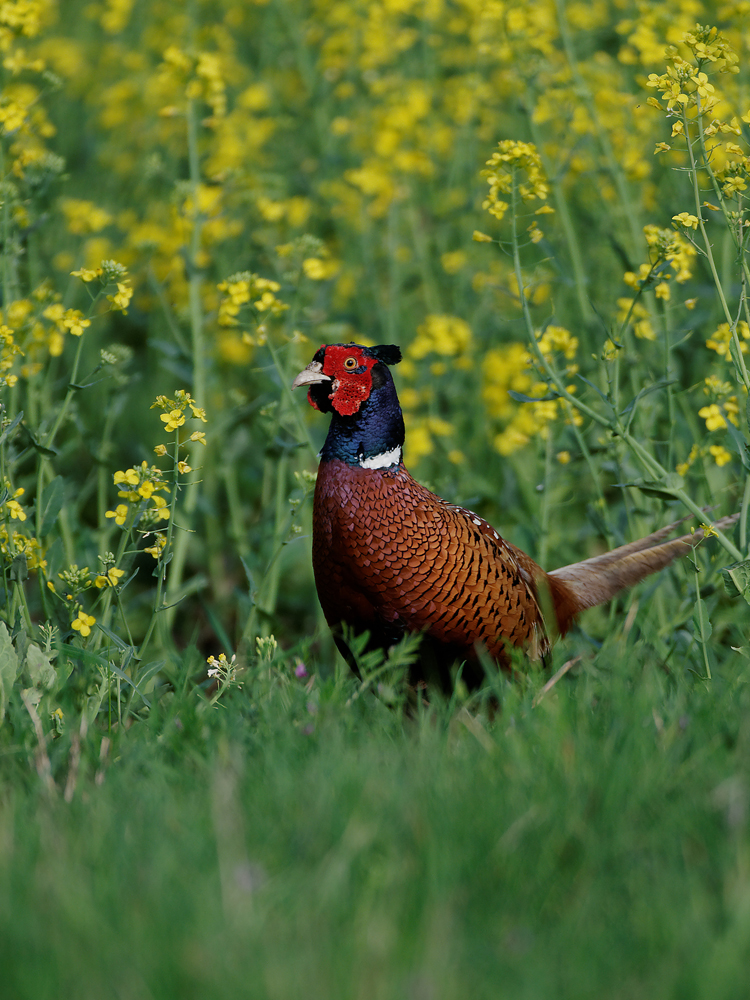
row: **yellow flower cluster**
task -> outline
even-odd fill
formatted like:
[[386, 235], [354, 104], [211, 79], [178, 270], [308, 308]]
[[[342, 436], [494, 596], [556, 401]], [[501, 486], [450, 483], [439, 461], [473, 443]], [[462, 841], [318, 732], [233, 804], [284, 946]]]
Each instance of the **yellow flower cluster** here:
[[18, 556], [25, 557], [27, 570], [45, 570], [47, 562], [44, 558], [41, 544], [36, 537], [29, 537], [10, 528], [3, 522], [0, 526], [0, 552], [8, 564], [12, 563]]
[[9, 327], [3, 324], [0, 327], [0, 387], [15, 385], [18, 379], [17, 375], [11, 374], [11, 370], [14, 366], [16, 357], [23, 353], [20, 348], [15, 342], [14, 335], [14, 331]]
[[33, 570], [46, 567], [40, 543], [36, 538], [28, 537], [10, 526], [16, 521], [20, 525], [27, 520], [27, 514], [18, 500], [25, 494], [25, 489], [21, 487], [14, 489], [6, 478], [2, 488], [2, 500], [0, 500], [0, 553], [8, 564], [20, 556], [25, 557], [27, 569]]
[[247, 272], [241, 272], [230, 277], [219, 284], [218, 289], [225, 294], [219, 304], [217, 322], [221, 327], [239, 326], [238, 317], [243, 306], [250, 304], [260, 314], [280, 315], [290, 307], [275, 297], [281, 287], [278, 282]]
[[[720, 324], [706, 342], [706, 346], [721, 356], [726, 358], [730, 357], [730, 342], [732, 338], [732, 330], [729, 324], [725, 322]], [[750, 327], [746, 321], [740, 320], [737, 324], [736, 330], [740, 348], [742, 353], [748, 353], [748, 343], [750, 339]]]
[[[165, 425], [165, 429], [170, 433], [175, 431], [185, 423], [188, 409], [192, 417], [206, 423], [207, 419], [205, 409], [197, 405], [188, 391], [184, 390], [177, 390], [173, 399], [160, 394], [150, 408], [161, 408], [165, 412], [160, 415], [160, 419]], [[205, 444], [205, 435], [201, 432], [195, 432], [190, 436], [191, 441], [199, 440]]]
[[[513, 140], [504, 140], [499, 143], [498, 148], [487, 162], [488, 169], [482, 171], [481, 175], [487, 178], [490, 189], [482, 207], [499, 220], [503, 218], [510, 204], [501, 199], [500, 195], [510, 196], [515, 188], [521, 199], [525, 202], [547, 199], [549, 188], [542, 166], [540, 157], [534, 144]], [[552, 210], [545, 206], [546, 211]]]
[[[568, 405], [558, 398], [550, 397], [547, 384], [539, 380], [534, 371], [533, 360], [526, 346], [517, 342], [488, 351], [482, 364], [483, 384], [482, 395], [489, 414], [504, 424], [503, 428], [494, 438], [494, 445], [500, 454], [509, 455], [525, 446], [536, 436], [546, 439], [551, 424], [561, 417], [567, 421], [572, 419], [578, 426], [582, 420], [575, 412], [571, 417]], [[574, 362], [579, 341], [565, 328], [549, 324], [543, 333], [537, 335], [537, 342], [543, 355], [551, 362], [560, 357], [566, 361], [565, 374], [572, 375], [578, 367]], [[516, 402], [510, 394], [511, 391], [530, 397], [531, 402]], [[568, 392], [575, 392], [575, 386], [568, 386]]]
[[129, 528], [135, 524], [150, 526], [169, 519], [170, 513], [167, 501], [164, 497], [159, 495], [159, 490], [169, 494], [171, 491], [164, 478], [164, 473], [157, 466], [149, 466], [144, 460], [140, 466], [115, 472], [113, 485], [121, 487], [117, 496], [128, 502], [118, 504], [114, 510], [107, 511], [105, 516], [109, 519], [113, 519], [116, 525]]
[[428, 315], [422, 324], [417, 327], [417, 336], [408, 347], [408, 356], [415, 361], [420, 361], [432, 353], [447, 357], [455, 357], [463, 355], [469, 350], [471, 342], [471, 330], [467, 322], [459, 317], [447, 315]]

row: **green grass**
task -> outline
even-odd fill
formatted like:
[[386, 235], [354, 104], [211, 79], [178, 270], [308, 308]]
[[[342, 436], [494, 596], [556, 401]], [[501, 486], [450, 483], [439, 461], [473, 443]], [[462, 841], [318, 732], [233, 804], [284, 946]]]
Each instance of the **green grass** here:
[[[86, 739], [72, 802], [37, 787], [4, 787], [0, 829], [0, 994], [10, 997], [324, 997], [339, 998], [589, 997], [730, 998], [744, 996], [750, 945], [747, 814], [750, 755], [750, 666], [710, 686], [616, 655], [564, 679], [533, 708], [532, 696], [543, 680], [505, 685], [503, 708], [484, 733], [438, 704], [409, 720], [369, 695], [345, 704], [350, 681], [314, 683], [316, 714], [308, 713], [303, 685], [254, 701], [252, 685], [231, 695], [225, 707], [199, 713], [188, 699], [115, 738], [102, 783], [95, 781], [97, 740]], [[63, 752], [54, 764], [64, 785], [68, 766]]]

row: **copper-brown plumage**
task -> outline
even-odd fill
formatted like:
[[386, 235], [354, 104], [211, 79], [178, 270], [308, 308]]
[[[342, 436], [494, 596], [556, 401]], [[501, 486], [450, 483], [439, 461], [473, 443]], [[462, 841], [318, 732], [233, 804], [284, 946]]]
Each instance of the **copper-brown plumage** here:
[[[402, 463], [403, 425], [387, 363], [395, 363], [394, 348], [363, 348], [356, 345], [335, 345], [319, 350], [313, 362], [295, 379], [295, 385], [309, 385], [310, 403], [320, 410], [332, 410], [333, 420], [318, 473], [313, 511], [313, 564], [318, 594], [326, 619], [340, 639], [341, 625], [370, 633], [372, 642], [386, 647], [407, 631], [425, 634], [429, 653], [443, 682], [448, 662], [464, 659], [476, 671], [477, 650], [482, 647], [501, 664], [508, 664], [508, 646], [526, 647], [533, 656], [543, 654], [554, 634], [564, 634], [580, 611], [601, 603], [684, 554], [703, 537], [701, 531], [665, 542], [674, 525], [607, 553], [548, 573], [471, 511], [449, 504], [415, 481]], [[718, 521], [720, 528], [730, 525], [734, 516]]]

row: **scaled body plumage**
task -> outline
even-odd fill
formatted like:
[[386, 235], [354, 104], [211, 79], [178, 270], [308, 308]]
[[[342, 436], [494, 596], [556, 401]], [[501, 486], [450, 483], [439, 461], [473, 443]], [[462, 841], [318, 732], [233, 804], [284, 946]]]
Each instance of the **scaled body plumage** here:
[[313, 513], [313, 564], [319, 599], [342, 652], [349, 654], [340, 636], [344, 622], [357, 631], [369, 631], [372, 643], [386, 648], [408, 631], [425, 635], [416, 676], [433, 676], [447, 686], [449, 664], [465, 659], [464, 678], [473, 684], [482, 682], [476, 651], [481, 646], [502, 665], [508, 663], [507, 646], [525, 646], [534, 657], [544, 653], [552, 636], [565, 633], [580, 610], [602, 602], [688, 551], [702, 533], [663, 542], [671, 527], [599, 557], [547, 573], [527, 555], [500, 537], [487, 522], [470, 511], [447, 503], [414, 480], [403, 465], [404, 425], [388, 365], [400, 361], [400, 351], [393, 346], [370, 348], [350, 344], [321, 347], [311, 364], [295, 378], [294, 386], [307, 385], [310, 405], [333, 416], [318, 470]]

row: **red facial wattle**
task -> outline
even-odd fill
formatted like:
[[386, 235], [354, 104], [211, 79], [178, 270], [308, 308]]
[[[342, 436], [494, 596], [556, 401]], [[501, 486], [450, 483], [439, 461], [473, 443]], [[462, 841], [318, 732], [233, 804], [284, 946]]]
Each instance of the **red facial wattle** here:
[[[322, 372], [333, 379], [329, 398], [334, 409], [342, 416], [350, 416], [356, 413], [364, 401], [368, 399], [372, 390], [372, 369], [377, 362], [375, 358], [365, 356], [361, 351], [346, 345], [331, 345], [326, 348]], [[316, 407], [308, 392], [308, 399], [312, 406]]]

